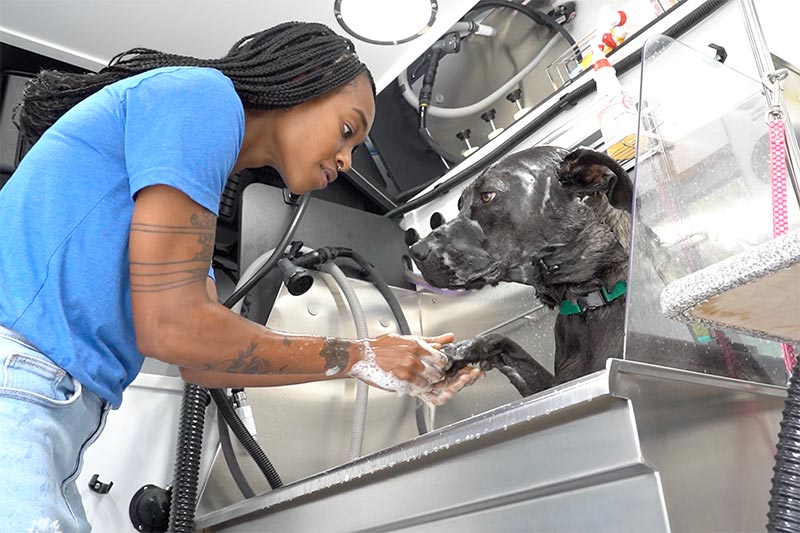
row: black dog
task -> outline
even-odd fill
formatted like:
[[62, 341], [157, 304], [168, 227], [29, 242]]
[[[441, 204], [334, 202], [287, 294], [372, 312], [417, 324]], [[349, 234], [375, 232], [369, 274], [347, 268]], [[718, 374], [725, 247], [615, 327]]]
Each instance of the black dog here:
[[481, 336], [447, 346], [445, 352], [453, 363], [449, 373], [471, 363], [479, 363], [486, 368], [496, 368], [505, 374], [522, 395], [526, 396], [603, 368], [607, 358], [622, 356], [625, 303], [625, 283], [628, 266], [632, 183], [628, 175], [614, 159], [595, 151], [580, 148], [572, 152], [556, 147], [535, 147], [508, 156], [484, 171], [460, 196], [458, 216], [412, 246], [411, 254], [426, 280], [437, 287], [476, 289], [503, 281], [517, 282], [535, 287], [538, 298], [547, 306], [562, 309], [555, 323], [555, 376], [551, 374], [512, 340], [497, 334]]

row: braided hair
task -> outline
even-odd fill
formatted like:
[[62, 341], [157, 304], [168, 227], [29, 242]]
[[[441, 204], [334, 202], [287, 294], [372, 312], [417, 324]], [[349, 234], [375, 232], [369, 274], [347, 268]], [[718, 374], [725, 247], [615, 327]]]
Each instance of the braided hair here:
[[156, 68], [168, 66], [194, 66], [215, 68], [230, 78], [245, 108], [262, 109], [285, 109], [302, 103], [345, 85], [364, 73], [368, 76], [375, 97], [375, 85], [367, 66], [359, 60], [351, 41], [319, 23], [288, 22], [241, 38], [224, 57], [217, 59], [205, 59], [165, 53], [145, 48], [135, 48], [117, 55], [100, 72], [77, 74], [45, 69], [27, 83], [15, 118], [19, 129], [28, 142], [33, 143], [59, 118], [77, 103], [111, 83]]

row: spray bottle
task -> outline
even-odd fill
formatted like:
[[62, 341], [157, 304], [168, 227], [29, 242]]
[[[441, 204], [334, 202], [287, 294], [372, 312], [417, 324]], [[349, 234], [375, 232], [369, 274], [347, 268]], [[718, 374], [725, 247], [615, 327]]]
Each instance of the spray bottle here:
[[611, 157], [619, 161], [631, 159], [635, 156], [637, 139], [638, 115], [636, 100], [624, 91], [616, 76], [616, 72], [609, 62], [600, 46], [594, 46], [594, 77], [597, 88], [597, 94], [595, 103], [600, 124], [600, 129], [607, 152]]

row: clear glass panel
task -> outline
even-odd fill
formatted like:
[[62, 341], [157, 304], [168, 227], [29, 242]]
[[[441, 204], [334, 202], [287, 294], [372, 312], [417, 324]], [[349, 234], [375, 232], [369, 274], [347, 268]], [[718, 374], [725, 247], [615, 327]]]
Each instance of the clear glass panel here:
[[[768, 128], [765, 120], [767, 108], [761, 84], [668, 37], [660, 36], [650, 38], [643, 48], [639, 140], [636, 164], [636, 201], [633, 217], [633, 234], [626, 325], [625, 358], [760, 382], [785, 384], [786, 377], [780, 344], [729, 331], [721, 331], [671, 320], [662, 315], [659, 299], [664, 287], [673, 281], [772, 239], [772, 228]], [[800, 219], [793, 193], [789, 193], [790, 225], [796, 228]]]

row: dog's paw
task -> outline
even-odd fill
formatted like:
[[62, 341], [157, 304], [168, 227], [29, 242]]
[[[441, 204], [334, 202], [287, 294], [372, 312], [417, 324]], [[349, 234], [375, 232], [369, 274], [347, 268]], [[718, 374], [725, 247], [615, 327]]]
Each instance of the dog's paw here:
[[487, 334], [447, 345], [442, 348], [442, 352], [448, 357], [449, 362], [445, 374], [450, 377], [456, 374], [468, 365], [475, 365], [485, 372], [490, 370], [496, 369], [505, 375], [522, 396], [528, 396], [551, 387], [553, 383], [553, 376], [526, 351], [516, 343], [507, 337], [497, 334]]
[[454, 342], [441, 347], [440, 352], [444, 354], [450, 362], [446, 365], [445, 370], [449, 370], [455, 362], [469, 361], [473, 344], [472, 339], [469, 340]]
[[445, 367], [446, 374], [451, 374], [470, 364], [479, 364], [486, 370], [491, 369], [491, 359], [498, 354], [498, 350], [499, 346], [492, 336], [477, 336], [470, 339], [456, 342], [443, 346], [440, 351], [448, 358], [448, 363]]

